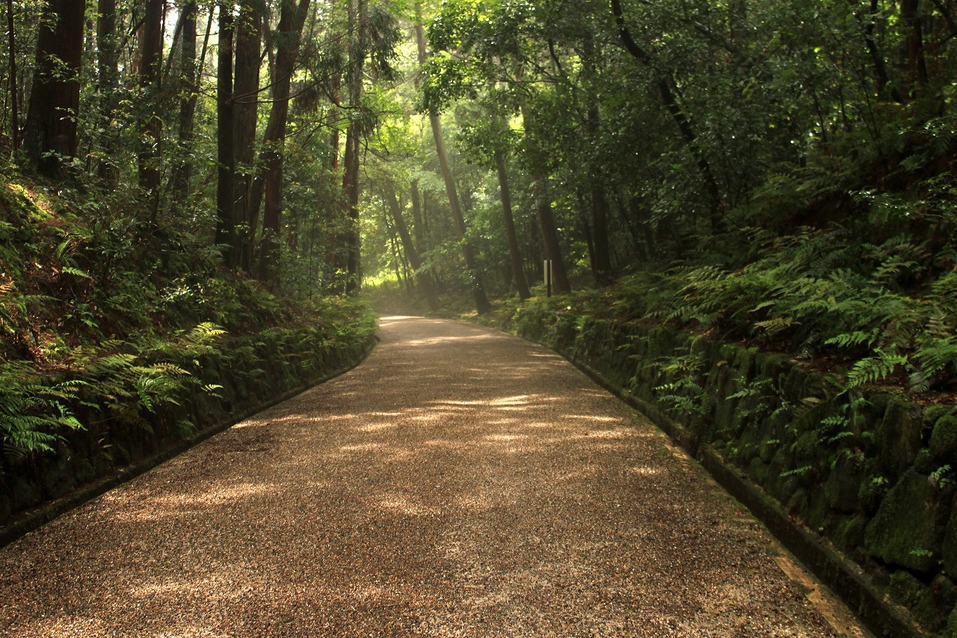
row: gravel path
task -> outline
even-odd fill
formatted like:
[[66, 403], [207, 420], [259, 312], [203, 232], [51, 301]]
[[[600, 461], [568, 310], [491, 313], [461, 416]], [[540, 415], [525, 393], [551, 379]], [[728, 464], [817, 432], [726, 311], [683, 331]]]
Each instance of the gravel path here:
[[749, 515], [655, 429], [558, 357], [533, 344], [473, 326], [443, 321], [396, 317], [382, 320], [381, 343], [362, 367], [246, 421], [0, 550], [0, 636], [556, 636], [865, 636], [813, 585]]

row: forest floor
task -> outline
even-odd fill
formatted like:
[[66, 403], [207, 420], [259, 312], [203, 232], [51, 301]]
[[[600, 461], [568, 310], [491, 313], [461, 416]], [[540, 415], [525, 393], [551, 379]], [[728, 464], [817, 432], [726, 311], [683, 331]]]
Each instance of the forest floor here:
[[381, 321], [381, 343], [360, 368], [255, 416], [0, 550], [0, 634], [7, 636], [651, 636], [867, 636], [844, 608], [817, 585], [751, 516], [657, 430], [557, 356], [536, 345], [480, 327], [441, 320], [393, 317]]

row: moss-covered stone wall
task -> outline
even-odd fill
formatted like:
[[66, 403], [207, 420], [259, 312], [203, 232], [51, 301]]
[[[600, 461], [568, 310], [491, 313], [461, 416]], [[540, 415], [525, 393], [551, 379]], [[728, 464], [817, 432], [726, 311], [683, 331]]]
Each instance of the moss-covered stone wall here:
[[[105, 404], [86, 404], [79, 400], [67, 406], [84, 428], [64, 431], [54, 453], [23, 454], [6, 447], [0, 453], [0, 545], [75, 504], [223, 429], [239, 418], [357, 364], [375, 343], [374, 328], [370, 321], [369, 326], [340, 331], [331, 339], [328, 329], [306, 327], [269, 329], [252, 336], [230, 338], [197, 360], [168, 362], [192, 370], [201, 383], [192, 384], [194, 391], [149, 412], [136, 397], [117, 397]], [[212, 391], [204, 391], [201, 386], [218, 386]]]
[[532, 308], [521, 308], [510, 327], [521, 336], [544, 343], [586, 369], [631, 400], [700, 458], [718, 459], [721, 469], [757, 488], [779, 518], [826, 551], [835, 551], [853, 567], [842, 570], [875, 594], [872, 600], [893, 602], [884, 610], [902, 622], [874, 621], [879, 635], [926, 633], [957, 637], [957, 508], [957, 419], [953, 406], [922, 406], [903, 396], [877, 391], [847, 392], [829, 375], [777, 354], [762, 353], [753, 348], [692, 335], [667, 327], [619, 323]]

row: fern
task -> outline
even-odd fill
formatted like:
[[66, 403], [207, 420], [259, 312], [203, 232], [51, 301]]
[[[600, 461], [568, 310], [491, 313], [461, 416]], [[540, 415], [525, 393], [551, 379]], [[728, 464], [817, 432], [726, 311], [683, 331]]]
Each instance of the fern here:
[[874, 355], [862, 359], [854, 364], [847, 376], [846, 390], [866, 384], [884, 380], [892, 376], [899, 367], [904, 368], [909, 366], [908, 355], [900, 354], [893, 350], [887, 352], [879, 348], [874, 348]]

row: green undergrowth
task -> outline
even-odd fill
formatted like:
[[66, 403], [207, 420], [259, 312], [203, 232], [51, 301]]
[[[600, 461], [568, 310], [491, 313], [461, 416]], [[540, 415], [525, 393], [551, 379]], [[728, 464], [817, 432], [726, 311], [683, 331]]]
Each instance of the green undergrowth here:
[[0, 176], [0, 275], [0, 519], [158, 451], [238, 412], [262, 403], [357, 360], [374, 339], [375, 317], [366, 305], [357, 301], [297, 294], [274, 294], [255, 281], [227, 272], [196, 220], [143, 221], [137, 213], [91, 204], [91, 197], [57, 193], [8, 171]]
[[676, 265], [663, 272], [641, 272], [624, 277], [611, 287], [549, 298], [537, 297], [524, 303], [505, 300], [489, 321], [520, 329], [523, 322], [536, 321], [542, 312], [564, 314], [580, 322], [592, 317], [622, 323], [670, 326], [710, 338], [756, 346], [764, 350], [785, 353], [805, 366], [842, 375], [845, 390], [868, 384], [884, 384], [929, 400], [946, 400], [957, 387], [957, 265], [949, 237], [945, 251], [931, 252], [927, 243], [897, 236], [879, 244], [862, 242], [842, 228], [804, 228], [794, 235], [772, 238], [755, 230], [751, 245], [752, 261], [738, 267], [703, 264]]

